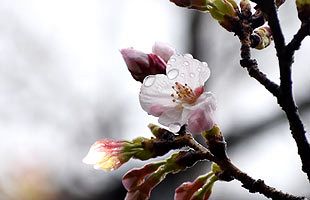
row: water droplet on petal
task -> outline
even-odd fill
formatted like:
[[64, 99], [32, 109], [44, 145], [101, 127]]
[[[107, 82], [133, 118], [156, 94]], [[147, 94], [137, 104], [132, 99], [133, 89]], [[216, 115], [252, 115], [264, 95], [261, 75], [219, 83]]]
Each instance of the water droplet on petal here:
[[172, 80], [173, 79], [174, 79], [178, 76], [179, 72], [179, 70], [177, 69], [172, 69], [167, 73], [167, 77]]
[[199, 66], [197, 69], [198, 72], [201, 72], [201, 68]]
[[172, 123], [174, 124], [170, 124], [169, 127], [170, 131], [174, 132], [178, 132], [180, 130], [181, 126], [179, 123]]
[[195, 77], [195, 74], [194, 73], [190, 73], [190, 77], [193, 78]]
[[170, 60], [171, 62], [175, 62], [177, 60], [175, 58], [171, 58]]
[[202, 62], [203, 65], [207, 67], [208, 67], [208, 64], [206, 62]]
[[188, 61], [184, 61], [184, 65], [187, 66], [189, 66], [189, 62]]
[[144, 79], [143, 83], [146, 87], [150, 87], [151, 86], [154, 84], [156, 78], [154, 77], [156, 76], [148, 76]]
[[192, 58], [194, 57], [190, 54], [184, 54], [184, 57], [191, 58]]
[[179, 75], [184, 78], [186, 76], [184, 75], [186, 74], [182, 73]]

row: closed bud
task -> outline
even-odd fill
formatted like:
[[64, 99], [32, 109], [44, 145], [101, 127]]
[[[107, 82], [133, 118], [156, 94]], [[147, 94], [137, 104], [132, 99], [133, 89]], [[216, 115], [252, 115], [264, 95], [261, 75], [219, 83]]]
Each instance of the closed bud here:
[[269, 27], [265, 26], [266, 27], [261, 27], [254, 30], [254, 34], [251, 35], [251, 47], [255, 48], [260, 50], [265, 48], [269, 46], [271, 43], [273, 39], [272, 35], [271, 30]]
[[310, 21], [310, 0], [296, 0], [296, 8], [297, 6], [298, 15], [299, 19], [303, 22], [306, 21]]
[[240, 3], [240, 7], [243, 15], [247, 17], [248, 17], [252, 14], [251, 11], [251, 5], [249, 1], [250, 0], [241, 0]]
[[128, 160], [132, 157], [127, 155], [126, 150], [124, 149], [127, 143], [129, 142], [125, 141], [119, 141], [108, 139], [104, 139], [96, 142], [91, 146], [89, 151], [87, 155], [83, 160], [84, 163], [93, 165], [95, 169], [101, 169], [106, 171], [110, 171], [114, 170], [118, 168], [124, 163], [128, 161]]
[[213, 0], [211, 4], [208, 6], [208, 10], [213, 18], [217, 20], [223, 28], [224, 27], [227, 31], [232, 32], [235, 24], [238, 20], [238, 7], [235, 1], [233, 0]]
[[180, 185], [175, 191], [174, 200], [187, 200], [191, 199], [195, 192], [199, 190], [207, 181], [213, 174], [212, 172], [205, 175], [200, 176], [192, 182], [186, 182]]
[[159, 42], [155, 42], [155, 43], [152, 48], [152, 53], [158, 56], [164, 60], [165, 62], [166, 63], [167, 63], [171, 56], [176, 53], [175, 49], [173, 48], [169, 45], [165, 43]]
[[207, 0], [170, 0], [170, 2], [172, 2], [176, 4], [178, 6], [182, 7], [186, 7], [190, 9], [194, 9], [202, 11], [207, 11], [207, 6], [210, 2]]
[[214, 184], [218, 179], [214, 174], [201, 189], [194, 193], [194, 194], [191, 198], [190, 200], [208, 200], [211, 194], [212, 190]]
[[121, 49], [120, 51], [127, 66], [127, 67], [131, 74], [134, 79], [141, 82], [142, 83], [145, 77], [149, 75], [160, 74], [165, 74], [166, 72], [166, 64], [163, 59], [158, 56], [155, 54], [146, 54], [143, 52], [136, 50], [132, 48], [128, 48], [124, 49]]
[[150, 174], [156, 171], [159, 167], [165, 163], [166, 162], [159, 162], [157, 163], [151, 163], [146, 165], [141, 168], [136, 168], [129, 171], [123, 176], [122, 181], [123, 185], [127, 191], [133, 190], [136, 187], [144, 182], [144, 178]]

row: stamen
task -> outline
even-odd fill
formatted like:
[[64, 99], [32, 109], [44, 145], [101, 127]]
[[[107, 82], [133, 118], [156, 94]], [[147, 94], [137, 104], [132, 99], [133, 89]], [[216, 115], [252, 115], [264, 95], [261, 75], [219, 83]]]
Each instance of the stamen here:
[[175, 94], [171, 94], [171, 97], [173, 97], [173, 100], [171, 101], [176, 102], [181, 104], [184, 103], [191, 104], [195, 103], [195, 102], [201, 94], [202, 93], [197, 93], [196, 95], [192, 88], [189, 87], [187, 83], [186, 82], [183, 86], [181, 83], [177, 82], [175, 82], [175, 86], [172, 86], [172, 87], [175, 92]]

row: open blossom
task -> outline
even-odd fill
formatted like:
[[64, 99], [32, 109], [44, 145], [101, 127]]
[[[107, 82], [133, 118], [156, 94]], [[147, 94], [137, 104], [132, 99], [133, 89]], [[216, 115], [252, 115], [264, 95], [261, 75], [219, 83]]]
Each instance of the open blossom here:
[[120, 167], [123, 163], [127, 162], [130, 158], [130, 157], [124, 155], [123, 148], [125, 147], [126, 141], [117, 141], [109, 139], [104, 139], [94, 143], [91, 147], [87, 155], [83, 160], [84, 163], [94, 165], [95, 170], [96, 169], [102, 169], [107, 171], [111, 171], [116, 169]]
[[175, 52], [175, 50], [167, 44], [159, 42], [157, 42], [153, 45], [152, 49], [152, 53], [147, 54], [141, 51], [130, 48], [121, 49], [120, 51], [127, 66], [133, 78], [138, 81], [142, 82], [145, 77], [149, 75], [156, 74], [165, 74], [166, 70], [166, 64], [169, 59]]
[[169, 127], [171, 131], [178, 131], [182, 125], [187, 124], [189, 132], [196, 134], [212, 128], [214, 124], [213, 114], [216, 107], [215, 104], [215, 99], [210, 92], [206, 92], [205, 83], [210, 76], [210, 72], [207, 63], [196, 60], [189, 54], [182, 55], [174, 54], [169, 60], [167, 64], [166, 73], [168, 75], [160, 74], [147, 76], [142, 83], [140, 94], [140, 103], [143, 109], [149, 114], [159, 118], [159, 123]]

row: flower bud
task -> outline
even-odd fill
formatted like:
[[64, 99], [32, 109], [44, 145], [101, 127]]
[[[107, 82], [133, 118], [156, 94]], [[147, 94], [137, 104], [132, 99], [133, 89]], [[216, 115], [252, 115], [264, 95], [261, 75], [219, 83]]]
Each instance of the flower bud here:
[[200, 176], [192, 182], [186, 182], [179, 186], [175, 191], [174, 200], [178, 200], [191, 199], [191, 198], [195, 192], [199, 190], [213, 174], [212, 172], [205, 175]]
[[183, 155], [184, 152], [179, 152], [174, 154], [169, 158], [164, 161], [146, 166], [142, 168], [135, 171], [129, 172], [125, 175], [123, 179], [123, 183], [128, 192], [125, 198], [127, 200], [134, 200], [139, 199], [144, 200], [149, 199], [151, 193], [154, 188], [162, 181], [163, 181], [167, 174], [172, 173], [176, 173], [185, 168], [179, 166], [175, 163], [176, 159], [179, 159], [179, 156]]
[[124, 154], [124, 146], [125, 146], [127, 142], [125, 141], [117, 141], [108, 139], [104, 139], [94, 143], [91, 147], [87, 155], [83, 160], [84, 163], [94, 165], [95, 170], [96, 169], [100, 169], [108, 171], [111, 171], [116, 169], [120, 167], [123, 163], [127, 162], [130, 158]]
[[84, 163], [94, 165], [94, 169], [101, 169], [107, 171], [112, 171], [118, 168], [123, 164], [127, 162], [129, 159], [134, 158], [142, 160], [146, 160], [154, 157], [154, 153], [148, 150], [143, 148], [144, 143], [150, 140], [140, 137], [139, 137], [131, 141], [120, 141], [108, 139], [99, 140], [92, 145], [87, 155], [83, 160]]
[[201, 189], [194, 193], [194, 194], [191, 198], [190, 200], [208, 200], [211, 194], [212, 190], [214, 184], [218, 179], [214, 174], [208, 181]]
[[166, 63], [167, 63], [171, 56], [176, 53], [175, 49], [170, 46], [167, 44], [160, 42], [155, 42], [155, 43], [152, 48], [153, 55], [154, 54], [158, 56], [164, 60], [165, 62]]
[[251, 35], [251, 38], [252, 42], [251, 47], [255, 48], [260, 50], [265, 48], [269, 46], [271, 43], [273, 38], [272, 35], [271, 30], [270, 28], [265, 26], [266, 27], [261, 27], [254, 30], [254, 34]]
[[208, 6], [208, 10], [213, 18], [217, 20], [220, 24], [223, 27], [230, 32], [233, 31], [234, 24], [238, 21], [238, 7], [235, 1], [233, 0], [214, 0], [211, 2], [213, 3]]
[[123, 176], [122, 181], [123, 185], [128, 192], [144, 182], [144, 178], [150, 174], [156, 171], [159, 167], [165, 163], [166, 162], [159, 162], [157, 163], [151, 163], [146, 165], [141, 168], [136, 168], [129, 171]]
[[182, 7], [186, 7], [190, 9], [194, 9], [202, 11], [206, 11], [207, 10], [207, 6], [209, 3], [209, 1], [207, 0], [170, 0], [170, 2], [172, 2], [176, 4], [178, 6]]
[[296, 3], [298, 14], [299, 19], [303, 22], [306, 21], [310, 21], [310, 0], [296, 0]]
[[164, 60], [155, 54], [146, 54], [143, 52], [136, 50], [132, 48], [127, 48], [125, 49], [121, 49], [120, 51], [131, 74], [134, 79], [138, 81], [143, 82], [144, 78], [149, 75], [160, 74], [165, 74], [166, 72], [166, 64]]

